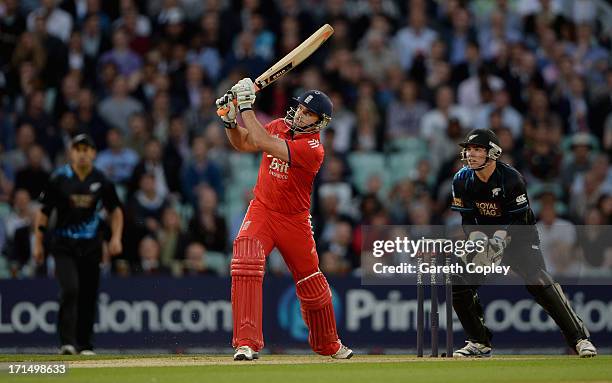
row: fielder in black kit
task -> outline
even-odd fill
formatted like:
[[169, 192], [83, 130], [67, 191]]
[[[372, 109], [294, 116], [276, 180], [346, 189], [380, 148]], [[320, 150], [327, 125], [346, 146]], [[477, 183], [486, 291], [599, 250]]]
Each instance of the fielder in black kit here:
[[[464, 230], [471, 240], [485, 239], [489, 244], [483, 258], [494, 263], [502, 261], [525, 281], [527, 290], [552, 318], [560, 328], [568, 344], [582, 357], [593, 357], [598, 353], [589, 339], [589, 333], [570, 305], [561, 288], [546, 271], [535, 223], [535, 218], [530, 206], [523, 177], [516, 169], [498, 160], [502, 152], [498, 139], [493, 131], [478, 129], [471, 132], [461, 144], [461, 160], [467, 165], [455, 174], [453, 181], [452, 209], [461, 213]], [[486, 357], [491, 355], [491, 333], [484, 323], [483, 310], [478, 297], [477, 290], [484, 280], [484, 276], [472, 274], [453, 275], [453, 307], [467, 335], [466, 346], [454, 352], [454, 357]]]
[[[58, 331], [61, 344], [60, 353], [93, 355], [92, 337], [96, 311], [101, 259], [103, 250], [100, 226], [100, 211], [103, 207], [108, 213], [112, 234], [107, 248], [112, 256], [122, 252], [121, 242], [123, 223], [123, 216], [119, 200], [113, 184], [98, 170], [93, 167], [96, 150], [93, 140], [87, 134], [79, 134], [72, 139], [70, 150], [70, 164], [62, 166], [53, 173], [49, 182], [41, 194], [40, 199], [42, 207], [37, 216], [34, 252], [34, 259], [40, 263], [44, 257], [44, 239], [49, 245], [49, 249], [55, 260], [55, 273], [60, 286], [60, 307], [58, 315]], [[54, 209], [57, 213], [57, 220], [53, 228], [48, 227], [49, 218]]]

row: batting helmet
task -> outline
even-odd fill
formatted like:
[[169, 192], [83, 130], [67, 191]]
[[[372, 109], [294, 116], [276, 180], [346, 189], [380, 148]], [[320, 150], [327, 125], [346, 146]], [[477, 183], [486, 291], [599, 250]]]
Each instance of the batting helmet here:
[[[324, 92], [317, 90], [309, 90], [302, 94], [298, 97], [293, 99], [303, 106], [319, 116], [319, 120], [315, 123], [303, 127], [299, 127], [294, 124], [294, 120], [296, 109], [294, 108], [290, 108], [285, 119], [291, 129], [298, 133], [317, 131], [326, 127], [329, 123], [331, 119], [333, 111], [333, 105], [331, 100]], [[312, 130], [313, 127], [317, 129]]]
[[461, 160], [467, 164], [467, 153], [466, 148], [473, 145], [483, 147], [487, 150], [487, 162], [473, 170], [481, 169], [485, 167], [489, 159], [495, 161], [502, 155], [502, 149], [495, 133], [489, 129], [475, 129], [468, 133], [464, 141], [463, 141], [458, 144], [463, 148], [461, 151]]

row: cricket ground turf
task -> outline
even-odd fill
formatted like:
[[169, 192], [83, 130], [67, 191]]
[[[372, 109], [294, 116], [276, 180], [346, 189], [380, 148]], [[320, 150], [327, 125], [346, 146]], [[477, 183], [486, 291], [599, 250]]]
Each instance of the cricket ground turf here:
[[[604, 355], [589, 359], [581, 359], [575, 356], [525, 355], [518, 356], [506, 355], [483, 359], [468, 359], [421, 358], [405, 355], [356, 355], [351, 360], [339, 361], [315, 355], [300, 356], [290, 355], [263, 355], [260, 360], [252, 362], [233, 362], [230, 355], [106, 355], [84, 356], [24, 355], [0, 355], [0, 382], [81, 382], [94, 383], [145, 382], [149, 383], [176, 382], [250, 382], [280, 383], [297, 382], [313, 383], [320, 382], [381, 382], [385, 383], [400, 382], [442, 382], [446, 383], [477, 382], [612, 382], [612, 356]], [[49, 364], [53, 362], [67, 363], [68, 373], [61, 375], [8, 374], [8, 365], [18, 363], [42, 363]]]

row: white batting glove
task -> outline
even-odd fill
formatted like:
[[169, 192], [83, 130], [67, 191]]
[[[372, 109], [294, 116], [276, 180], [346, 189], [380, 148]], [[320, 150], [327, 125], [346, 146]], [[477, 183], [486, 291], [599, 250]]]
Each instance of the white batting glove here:
[[252, 106], [256, 98], [255, 89], [253, 82], [250, 78], [244, 78], [231, 88], [232, 94], [233, 92], [236, 96], [239, 111], [241, 112], [252, 109]]
[[217, 113], [223, 122], [225, 128], [232, 129], [236, 127], [237, 125], [236, 119], [237, 115], [237, 109], [234, 103], [234, 97], [232, 92], [228, 91], [225, 95], [221, 97], [216, 100]]

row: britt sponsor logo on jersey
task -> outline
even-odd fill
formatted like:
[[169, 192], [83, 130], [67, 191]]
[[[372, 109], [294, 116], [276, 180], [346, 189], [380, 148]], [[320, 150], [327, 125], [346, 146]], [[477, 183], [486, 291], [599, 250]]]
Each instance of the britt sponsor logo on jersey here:
[[277, 158], [273, 157], [269, 167], [269, 174], [277, 178], [282, 179], [288, 179], [288, 173], [289, 165], [288, 163]]
[[485, 202], [476, 201], [475, 204], [479, 211], [482, 216], [495, 217], [501, 217], [501, 208], [498, 202], [490, 201], [483, 201]]
[[520, 194], [516, 199], [516, 203], [520, 205], [521, 204], [523, 204], [527, 202], [527, 198], [525, 194]]
[[309, 142], [308, 143], [311, 148], [318, 148], [316, 147], [320, 146], [320, 141], [316, 139], [311, 139], [307, 141]]

